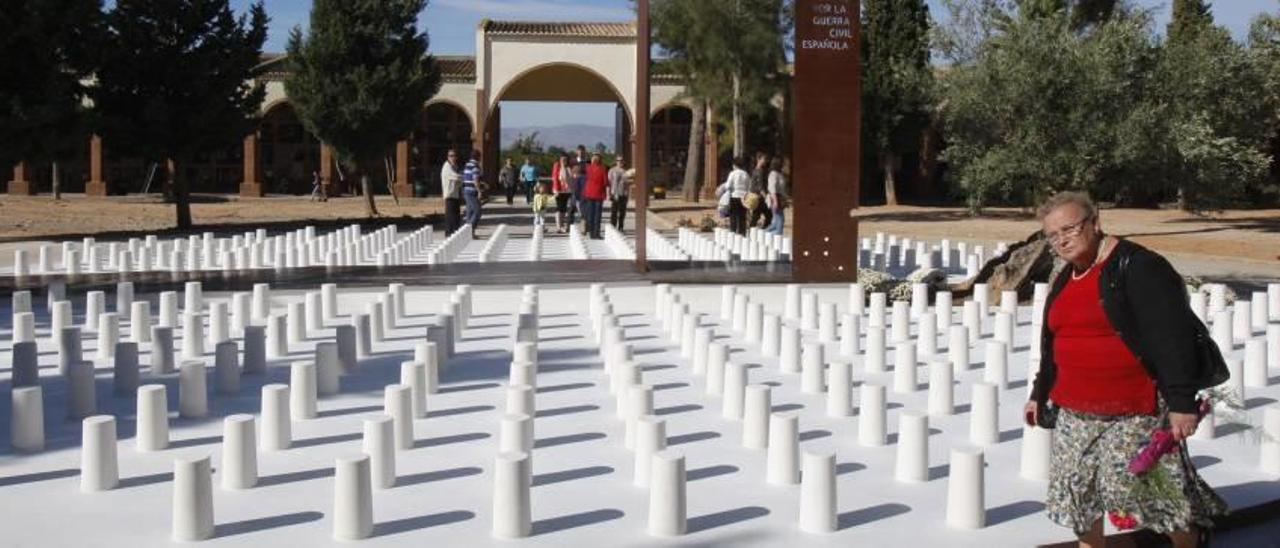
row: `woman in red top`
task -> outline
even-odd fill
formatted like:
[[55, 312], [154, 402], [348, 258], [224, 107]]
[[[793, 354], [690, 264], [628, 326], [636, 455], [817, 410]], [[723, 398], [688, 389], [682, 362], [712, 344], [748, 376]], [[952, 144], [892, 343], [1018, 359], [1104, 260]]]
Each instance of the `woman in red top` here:
[[551, 189], [555, 196], [556, 210], [556, 220], [557, 232], [564, 233], [566, 229], [565, 223], [571, 195], [571, 191], [566, 175], [568, 163], [568, 156], [562, 155], [553, 165], [551, 171], [552, 184]]
[[1040, 208], [1044, 237], [1066, 264], [1053, 283], [1046, 304], [1041, 362], [1025, 412], [1027, 423], [1049, 425], [1048, 414], [1056, 413], [1046, 514], [1050, 519], [1075, 531], [1082, 546], [1105, 546], [1101, 517], [1106, 513], [1118, 528], [1139, 527], [1169, 536], [1176, 547], [1197, 546], [1200, 531], [1212, 525], [1211, 517], [1225, 512], [1227, 506], [1195, 472], [1183, 444], [1181, 451], [1163, 456], [1151, 470], [1138, 476], [1128, 471], [1128, 462], [1138, 454], [1155, 429], [1167, 424], [1175, 439], [1182, 440], [1196, 431], [1195, 392], [1221, 381], [1209, 365], [1186, 356], [1196, 354], [1193, 339], [1201, 325], [1190, 312], [1182, 280], [1164, 259], [1140, 246], [1105, 234], [1092, 201], [1082, 192], [1063, 192], [1053, 196]]
[[607, 172], [602, 163], [601, 154], [594, 154], [586, 170], [586, 179], [583, 191], [584, 218], [589, 237], [593, 239], [603, 239], [601, 232], [603, 204], [608, 189]]

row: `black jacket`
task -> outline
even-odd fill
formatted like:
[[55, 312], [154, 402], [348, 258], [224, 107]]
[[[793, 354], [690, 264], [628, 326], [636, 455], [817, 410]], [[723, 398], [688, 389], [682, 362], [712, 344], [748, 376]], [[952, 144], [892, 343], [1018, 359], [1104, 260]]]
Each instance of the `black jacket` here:
[[[1197, 391], [1224, 383], [1229, 375], [1219, 350], [1208, 334], [1208, 330], [1190, 309], [1184, 282], [1168, 261], [1156, 253], [1128, 240], [1118, 240], [1115, 248], [1100, 267], [1099, 290], [1105, 315], [1127, 347], [1141, 362], [1171, 412], [1195, 413]], [[1041, 323], [1041, 363], [1033, 387], [1031, 400], [1041, 403], [1046, 401], [1056, 379], [1056, 365], [1053, 360], [1054, 337], [1048, 326], [1048, 314], [1055, 299], [1067, 282], [1072, 268], [1067, 267], [1053, 280]]]

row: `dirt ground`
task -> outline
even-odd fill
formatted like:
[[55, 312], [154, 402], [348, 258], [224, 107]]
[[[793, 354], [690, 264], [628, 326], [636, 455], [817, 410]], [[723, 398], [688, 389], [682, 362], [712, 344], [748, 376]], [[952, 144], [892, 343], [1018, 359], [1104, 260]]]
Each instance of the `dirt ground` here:
[[[0, 195], [0, 242], [8, 242], [105, 233], [150, 232], [169, 232], [175, 224], [175, 207], [156, 196], [136, 196], [89, 199], [81, 195], [65, 195], [62, 200], [53, 200], [52, 196], [18, 197]], [[310, 201], [305, 197], [274, 197], [250, 199], [221, 195], [194, 195], [191, 210], [196, 230], [227, 229], [242, 225], [246, 227], [274, 223], [361, 220], [366, 219], [363, 199], [356, 197], [333, 198], [325, 202]], [[379, 196], [376, 201], [379, 212], [383, 218], [418, 217], [442, 211], [441, 199], [401, 199], [398, 206], [390, 196]]]
[[[1175, 210], [1111, 209], [1102, 211], [1103, 227], [1111, 233], [1124, 236], [1186, 262], [1243, 265], [1256, 276], [1280, 277], [1280, 210], [1238, 210], [1196, 215]], [[0, 195], [0, 242], [13, 243], [97, 234], [151, 232], [174, 234], [174, 207], [155, 196], [135, 196], [92, 199], [72, 194], [57, 202], [49, 196], [19, 197]], [[865, 236], [879, 231], [916, 238], [986, 241], [1003, 240], [1011, 242], [1023, 239], [1039, 227], [1031, 212], [1013, 208], [991, 208], [980, 217], [972, 217], [961, 207], [880, 206], [858, 209], [859, 231]], [[335, 198], [321, 204], [302, 197], [272, 197], [246, 200], [234, 196], [204, 195], [193, 197], [192, 214], [198, 230], [233, 230], [268, 224], [352, 222], [366, 220], [362, 198]], [[442, 212], [441, 199], [401, 199], [398, 206], [390, 197], [377, 197], [382, 222], [416, 219]], [[695, 221], [713, 212], [714, 202], [688, 203], [678, 199], [652, 200], [650, 209], [659, 218], [655, 224], [672, 226], [685, 216]]]
[[[1105, 209], [1101, 215], [1104, 229], [1162, 252], [1224, 258], [1270, 264], [1280, 268], [1280, 209], [1238, 210], [1196, 215], [1176, 210], [1126, 209]], [[1032, 212], [1014, 208], [990, 208], [980, 217], [971, 217], [962, 207], [878, 206], [859, 209], [856, 216], [861, 234], [867, 236], [880, 232], [928, 239], [991, 240], [1019, 241], [1031, 234], [1040, 227]], [[671, 200], [656, 201], [653, 210], [668, 221], [677, 222], [684, 217], [696, 220], [713, 211], [706, 203], [695, 204]], [[787, 217], [787, 232], [791, 229], [792, 218]]]

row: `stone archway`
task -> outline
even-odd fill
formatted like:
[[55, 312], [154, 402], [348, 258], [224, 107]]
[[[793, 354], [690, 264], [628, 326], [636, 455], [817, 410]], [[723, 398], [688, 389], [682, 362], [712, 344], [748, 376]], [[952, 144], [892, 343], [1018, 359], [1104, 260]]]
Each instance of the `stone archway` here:
[[656, 185], [663, 185], [669, 195], [675, 187], [683, 184], [683, 179], [687, 161], [689, 140], [693, 114], [692, 109], [683, 104], [673, 103], [659, 108], [650, 118], [650, 137], [649, 152], [650, 180]]
[[629, 156], [635, 117], [626, 95], [616, 87], [614, 83], [595, 69], [576, 63], [556, 61], [539, 64], [523, 70], [507, 81], [504, 86], [495, 93], [487, 104], [484, 129], [476, 139], [484, 158], [484, 169], [489, 178], [495, 178], [500, 165], [501, 131], [501, 102], [506, 101], [576, 102], [611, 103], [616, 104], [615, 129], [615, 145], [624, 144], [627, 149], [618, 151]]
[[450, 148], [463, 152], [472, 146], [474, 122], [469, 114], [463, 106], [449, 100], [437, 100], [428, 104], [423, 110], [419, 125], [413, 135], [411, 167], [410, 181], [425, 181], [428, 196], [441, 193], [440, 169]]
[[266, 110], [260, 123], [258, 132], [261, 179], [264, 191], [269, 190], [275, 193], [302, 194], [310, 192], [313, 179], [320, 170], [320, 141], [305, 128], [291, 105], [286, 101], [279, 101]]

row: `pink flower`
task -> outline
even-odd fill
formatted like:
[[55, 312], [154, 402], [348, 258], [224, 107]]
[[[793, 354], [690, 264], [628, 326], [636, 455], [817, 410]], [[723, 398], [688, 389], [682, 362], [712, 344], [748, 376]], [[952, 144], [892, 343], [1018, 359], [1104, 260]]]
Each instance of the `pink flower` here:
[[1135, 475], [1142, 475], [1155, 466], [1159, 459], [1165, 455], [1177, 451], [1179, 447], [1172, 434], [1168, 429], [1155, 429], [1151, 435], [1151, 439], [1128, 464], [1128, 471]]
[[1125, 511], [1114, 511], [1108, 513], [1108, 517], [1111, 523], [1119, 530], [1128, 530], [1136, 528], [1139, 523], [1136, 515], [1124, 512]]

